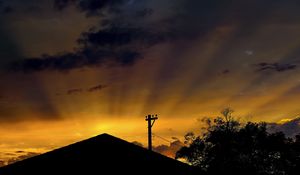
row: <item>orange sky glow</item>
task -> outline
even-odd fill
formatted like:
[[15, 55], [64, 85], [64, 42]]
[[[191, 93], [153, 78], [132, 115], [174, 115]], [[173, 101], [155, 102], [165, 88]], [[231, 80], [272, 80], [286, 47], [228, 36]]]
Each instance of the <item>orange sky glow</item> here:
[[[100, 23], [114, 19], [114, 15], [110, 18], [94, 15], [87, 15], [73, 6], [61, 11], [54, 10], [51, 0], [41, 1], [39, 5], [41, 9], [35, 13], [24, 10], [27, 6], [36, 4], [33, 0], [26, 4], [18, 0], [3, 2], [20, 10], [1, 15], [0, 20], [0, 81], [0, 161], [28, 153], [41, 153], [103, 133], [107, 133], [131, 142], [138, 141], [147, 147], [147, 124], [144, 117], [149, 114], [158, 114], [159, 118], [152, 129], [154, 133], [171, 141], [173, 136], [183, 141], [183, 136], [190, 131], [200, 133], [203, 118], [220, 116], [220, 110], [229, 107], [235, 110], [234, 116], [241, 121], [287, 122], [299, 116], [300, 82], [299, 66], [300, 27], [298, 9], [294, 9], [292, 3], [286, 2], [275, 4], [267, 10], [258, 8], [259, 3], [247, 4], [234, 0], [235, 3], [220, 9], [220, 19], [214, 19], [216, 13], [200, 13], [191, 6], [198, 1], [191, 0], [192, 5], [182, 0], [161, 2], [157, 0], [141, 2], [131, 1], [124, 5], [125, 15], [131, 16], [131, 12], [144, 6], [155, 10], [145, 21], [138, 18], [134, 25], [143, 26], [154, 31], [165, 32], [169, 26], [152, 25], [153, 21], [166, 21], [176, 17], [176, 21], [180, 21], [177, 9], [181, 9], [183, 14], [193, 12], [186, 20], [174, 24], [170, 33], [176, 35], [176, 40], [168, 39], [144, 46], [140, 40], [124, 48], [138, 48], [143, 56], [127, 66], [120, 66], [109, 60], [98, 64], [62, 67], [72, 63], [67, 61], [62, 63], [61, 67], [47, 67], [51, 63], [46, 63], [37, 70], [29, 72], [17, 70], [6, 70], [13, 61], [24, 63], [31, 58], [43, 60], [45, 57], [37, 58], [45, 53], [51, 55], [76, 52], [80, 47], [77, 41], [83, 32], [101, 29]], [[254, 14], [242, 11], [248, 5], [259, 11], [259, 18]], [[153, 145], [171, 144], [154, 136]], [[179, 37], [191, 31], [191, 36]]]

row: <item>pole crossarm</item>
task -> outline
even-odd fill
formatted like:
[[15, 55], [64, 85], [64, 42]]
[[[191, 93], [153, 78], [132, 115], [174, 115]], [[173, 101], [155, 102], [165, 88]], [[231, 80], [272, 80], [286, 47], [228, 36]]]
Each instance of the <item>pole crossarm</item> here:
[[157, 118], [155, 119], [154, 119], [151, 125], [152, 128], [154, 124], [156, 119], [159, 119]]

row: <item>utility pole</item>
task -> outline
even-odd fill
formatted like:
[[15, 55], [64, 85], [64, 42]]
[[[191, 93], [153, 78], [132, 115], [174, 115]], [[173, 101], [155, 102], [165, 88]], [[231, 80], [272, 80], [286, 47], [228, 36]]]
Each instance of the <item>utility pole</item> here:
[[159, 119], [158, 118], [156, 114], [155, 116], [153, 115], [147, 115], [145, 120], [148, 121], [148, 148], [151, 152], [152, 150], [152, 133], [151, 129], [154, 124], [155, 120]]

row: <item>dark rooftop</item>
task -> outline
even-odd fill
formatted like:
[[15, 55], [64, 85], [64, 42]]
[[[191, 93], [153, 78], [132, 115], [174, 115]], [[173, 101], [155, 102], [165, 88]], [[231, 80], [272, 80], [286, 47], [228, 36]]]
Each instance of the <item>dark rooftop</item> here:
[[0, 175], [45, 175], [82, 174], [86, 175], [95, 174], [127, 174], [131, 175], [140, 174], [161, 174], [184, 175], [192, 174], [193, 169], [191, 166], [148, 150], [123, 140], [107, 134], [103, 134], [92, 138], [75, 143], [65, 147], [60, 148], [44, 154], [34, 157], [0, 168]]

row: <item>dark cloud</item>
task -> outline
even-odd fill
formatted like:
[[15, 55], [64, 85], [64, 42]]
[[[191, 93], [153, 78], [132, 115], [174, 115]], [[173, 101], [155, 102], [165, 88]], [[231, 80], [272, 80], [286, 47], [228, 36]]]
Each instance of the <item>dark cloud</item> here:
[[[102, 89], [109, 87], [106, 85], [99, 84], [99, 85], [91, 87], [86, 89], [87, 92], [94, 92], [104, 90]], [[83, 88], [72, 88], [74, 89], [70, 89], [67, 91], [67, 95], [78, 94], [85, 92]], [[56, 94], [59, 95], [59, 93]]]
[[[163, 145], [153, 146], [153, 151], [157, 152], [163, 155], [167, 156], [171, 158], [175, 158], [176, 152], [181, 148], [184, 146], [184, 142], [183, 144], [178, 138], [174, 137], [171, 138], [175, 141], [171, 142], [170, 143], [169, 147], [168, 145], [161, 144]], [[135, 141], [131, 143], [141, 147], [145, 147], [142, 143]]]
[[141, 58], [140, 53], [134, 51], [126, 50], [115, 51], [111, 50], [105, 50], [89, 48], [84, 49], [78, 52], [62, 54], [54, 56], [49, 56], [47, 55], [40, 58], [29, 58], [19, 61], [14, 62], [11, 66], [11, 70], [16, 71], [22, 71], [26, 73], [36, 72], [37, 71], [50, 70], [67, 71], [71, 69], [86, 67], [90, 67], [101, 66], [104, 64], [108, 64], [125, 66], [134, 64], [137, 59]]
[[274, 123], [270, 123], [268, 124], [269, 128], [269, 131], [274, 132], [281, 132], [285, 133], [288, 137], [293, 137], [298, 134], [300, 134], [300, 117], [299, 117], [290, 121], [282, 123], [283, 124]]
[[0, 167], [2, 167], [6, 165], [5, 162], [5, 161], [0, 160]]
[[180, 140], [176, 137], [172, 137], [172, 139], [178, 141], [176, 140]]
[[79, 88], [75, 88], [77, 89], [71, 89], [67, 91], [68, 96], [69, 95], [82, 93], [83, 91], [83, 89]]
[[[0, 7], [2, 14], [12, 14], [9, 16], [7, 16], [8, 18], [16, 20], [26, 20], [27, 17], [31, 17], [33, 19], [49, 17], [53, 19], [54, 14], [53, 11], [53, 7], [49, 6], [49, 5], [53, 4], [52, 0], [29, 0], [25, 1], [21, 0], [6, 0], [8, 1], [3, 1], [2, 6], [0, 3]], [[5, 20], [7, 19], [2, 18]]]
[[[154, 41], [155, 39], [152, 33], [148, 33], [142, 29], [138, 30], [123, 26], [119, 27], [113, 27], [112, 23], [116, 24], [116, 19], [111, 17], [116, 13], [116, 7], [128, 1], [118, 0], [114, 1], [106, 0], [102, 1], [96, 0], [55, 0], [55, 7], [61, 10], [72, 4], [78, 7], [84, 13], [97, 15], [106, 10], [110, 10], [104, 16], [110, 19], [104, 19], [103, 13], [100, 18], [100, 26], [97, 22], [90, 30], [82, 33], [78, 40], [79, 45], [74, 52], [64, 53], [52, 55], [45, 54], [40, 57], [30, 58], [26, 58], [20, 61], [16, 61], [11, 65], [11, 70], [18, 71], [22, 71], [28, 73], [37, 71], [50, 70], [68, 71], [68, 70], [77, 68], [95, 66], [102, 66], [103, 64], [110, 65], [116, 65], [125, 66], [134, 64], [137, 59], [142, 58], [141, 50], [137, 48], [137, 44], [141, 44], [142, 41], [148, 41], [150, 43]], [[111, 25], [107, 26], [109, 22]], [[134, 41], [141, 41], [138, 43]]]
[[25, 153], [25, 151], [19, 150], [19, 151], [14, 152], [16, 153]]
[[[100, 26], [92, 27], [89, 31], [83, 32], [78, 40], [79, 46], [75, 52], [53, 55], [45, 55], [38, 58], [29, 58], [13, 63], [12, 70], [19, 71], [30, 72], [46, 70], [53, 70], [66, 71], [71, 69], [89, 66], [101, 66], [104, 64], [125, 66], [134, 64], [138, 59], [142, 58], [142, 52], [143, 48], [153, 45], [163, 40], [163, 37], [158, 33], [145, 28], [131, 25], [125, 26], [123, 24], [120, 20], [114, 17], [113, 19], [104, 20], [101, 22], [100, 29], [94, 29]], [[70, 1], [64, 0], [62, 1], [55, 1], [56, 7], [63, 9], [70, 4], [75, 3], [81, 10], [90, 14], [95, 14], [105, 9], [109, 8], [111, 12], [105, 16], [112, 16], [116, 11], [111, 11], [116, 6], [120, 5], [126, 1], [98, 1], [94, 0], [84, 1]], [[149, 14], [151, 10], [144, 10], [141, 15]]]
[[105, 10], [114, 11], [114, 12], [118, 11], [118, 7], [129, 1], [129, 0], [86, 0], [55, 0], [54, 5], [58, 10], [62, 10], [66, 8], [71, 5], [74, 5], [82, 11], [87, 13], [87, 15], [102, 15]]
[[55, 56], [51, 56], [45, 55], [40, 58], [28, 58], [22, 61], [14, 62], [12, 65], [12, 70], [28, 72], [46, 70], [48, 69], [53, 70], [59, 69], [60, 70], [67, 70], [71, 68], [75, 68], [80, 66], [81, 61], [82, 61], [80, 56], [76, 54], [70, 53], [66, 54], [63, 54]]
[[229, 69], [225, 69], [223, 70], [218, 74], [221, 75], [226, 75], [230, 73], [230, 70]]
[[35, 156], [40, 155], [40, 153], [30, 152], [22, 152], [23, 155], [18, 156], [14, 158], [9, 159], [6, 164], [12, 164], [19, 161], [30, 158]]
[[91, 92], [99, 91], [107, 87], [107, 85], [100, 85], [102, 84], [95, 86], [90, 88], [86, 91]]
[[153, 148], [154, 151], [169, 157], [174, 158], [175, 158], [176, 153], [180, 148], [184, 146], [184, 144], [179, 140], [174, 140], [176, 141], [171, 142], [169, 146], [167, 145], [161, 145], [154, 147]]
[[[31, 72], [47, 70], [54, 70], [65, 71], [76, 68], [97, 66], [110, 65], [114, 65], [125, 66], [134, 64], [139, 59], [143, 58], [143, 50], [158, 43], [165, 41], [165, 34], [148, 25], [135, 25], [138, 23], [144, 19], [140, 19], [137, 23], [132, 22], [139, 18], [152, 14], [152, 10], [148, 8], [140, 8], [133, 10], [134, 12], [123, 10], [120, 6], [130, 2], [125, 0], [109, 1], [87, 0], [89, 1], [69, 0], [59, 0], [55, 2], [55, 6], [61, 10], [72, 4], [78, 7], [81, 11], [91, 15], [100, 15], [101, 19], [100, 26], [97, 24], [89, 30], [82, 33], [78, 40], [79, 45], [75, 52], [53, 55], [45, 55], [38, 58], [27, 58], [21, 61], [14, 62], [11, 67], [15, 71]], [[101, 15], [99, 13], [104, 11], [108, 10], [107, 13]], [[123, 16], [127, 16], [127, 19], [123, 20]], [[118, 6], [121, 10], [116, 10]]]
[[0, 160], [0, 167], [15, 163], [16, 162], [29, 158], [39, 155], [41, 154], [39, 153], [33, 152], [21, 151], [17, 151], [13, 154], [14, 153], [7, 153], [4, 155], [8, 155], [12, 158], [9, 158], [4, 160]]
[[[167, 41], [176, 41], [180, 39], [191, 41], [198, 39], [208, 34], [220, 26], [229, 26], [233, 25], [238, 29], [233, 38], [238, 38], [245, 35], [249, 35], [255, 27], [262, 24], [264, 19], [270, 16], [270, 13], [274, 13], [272, 19], [267, 21], [271, 23], [282, 23], [282, 21], [295, 22], [299, 21], [297, 17], [299, 13], [295, 8], [290, 9], [287, 13], [278, 14], [272, 11], [280, 10], [287, 11], [285, 7], [300, 7], [300, 2], [279, 0], [275, 2], [271, 0], [262, 1], [258, 0], [247, 0], [243, 1], [237, 0], [173, 0], [168, 0], [163, 3], [157, 0], [152, 1], [148, 0], [140, 1], [128, 0], [54, 0], [54, 4], [55, 8], [61, 11], [70, 6], [74, 6], [89, 17], [98, 17], [99, 21], [88, 31], [83, 31], [78, 40], [79, 44], [75, 52], [37, 58], [28, 58], [14, 64], [14, 70], [28, 72], [32, 71], [53, 70], [67, 70], [89, 66], [102, 66], [108, 63], [121, 66], [134, 64], [138, 60], [142, 58], [146, 49], [157, 44], [163, 43]], [[259, 67], [259, 71], [268, 70], [274, 70], [280, 72], [293, 69], [297, 66], [293, 64], [281, 64], [275, 63]]]
[[163, 34], [157, 32], [157, 33], [153, 31], [148, 31], [147, 29], [130, 27], [120, 27], [112, 26], [109, 28], [107, 28], [96, 31], [96, 32], [92, 31], [86, 32], [82, 34], [82, 38], [78, 40], [80, 41], [79, 42], [87, 47], [90, 46], [97, 46], [115, 48], [113, 47], [118, 47], [126, 45], [140, 44], [143, 46], [150, 46], [161, 42], [165, 39], [164, 38]]
[[16, 156], [16, 153], [3, 153], [7, 156]]
[[131, 142], [131, 143], [141, 147], [144, 147], [143, 144], [137, 141], [135, 141]]
[[297, 68], [297, 65], [296, 64], [284, 63], [270, 63], [262, 62], [255, 65], [257, 67], [257, 71], [261, 72], [266, 71], [271, 71], [282, 72], [290, 70], [293, 70]]

